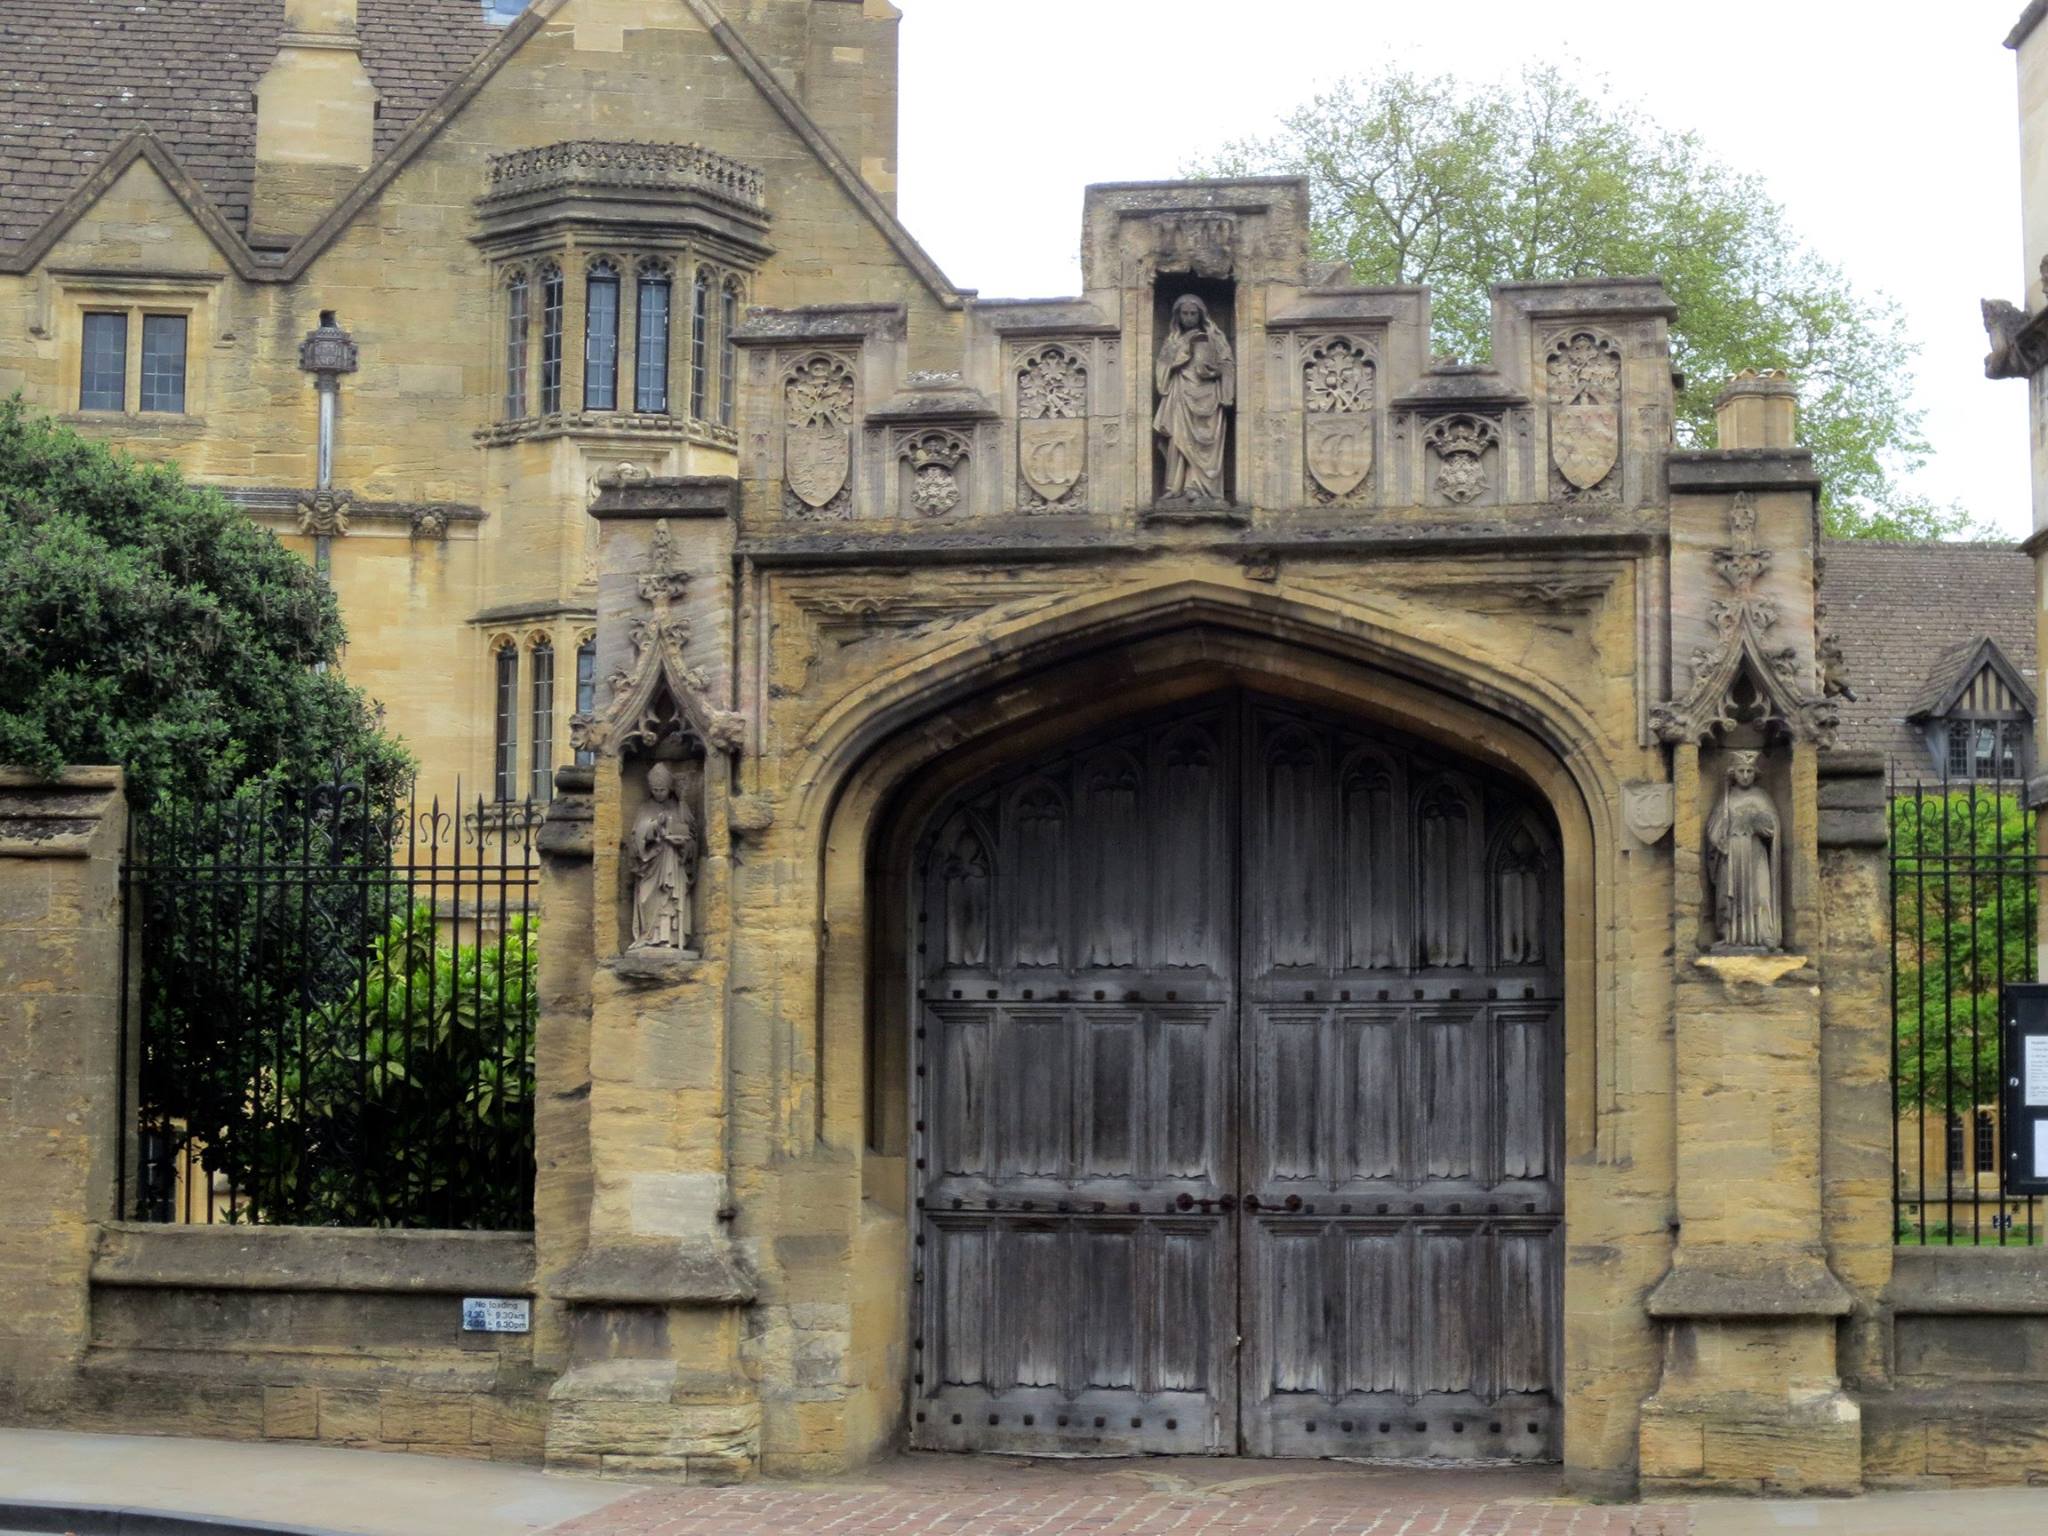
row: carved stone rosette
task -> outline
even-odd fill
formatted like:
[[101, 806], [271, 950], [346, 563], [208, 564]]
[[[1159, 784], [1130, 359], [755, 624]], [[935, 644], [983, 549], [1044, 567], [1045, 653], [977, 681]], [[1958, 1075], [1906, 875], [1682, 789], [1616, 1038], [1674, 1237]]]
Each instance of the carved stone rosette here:
[[667, 519], [656, 521], [648, 569], [639, 584], [640, 596], [650, 604], [650, 612], [633, 626], [634, 662], [608, 678], [608, 703], [596, 714], [578, 714], [571, 722], [571, 741], [576, 750], [615, 755], [635, 746], [649, 750], [674, 737], [710, 750], [738, 753], [744, 745], [746, 722], [742, 715], [716, 707], [709, 697], [709, 677], [683, 657], [692, 633], [689, 620], [672, 610], [685, 594], [691, 577], [680, 568]]
[[[1730, 544], [1713, 552], [1713, 568], [1732, 595], [1713, 601], [1708, 613], [1717, 637], [1713, 645], [1696, 649], [1691, 658], [1692, 682], [1683, 697], [1655, 706], [1651, 714], [1652, 729], [1665, 742], [1702, 742], [1717, 731], [1734, 728], [1745, 714], [1761, 725], [1782, 727], [1797, 738], [1830, 745], [1839, 720], [1839, 705], [1828, 693], [1810, 691], [1796, 648], [1773, 643], [1772, 632], [1778, 621], [1777, 604], [1758, 589], [1772, 562], [1772, 551], [1758, 546], [1756, 509], [1746, 492], [1735, 497], [1729, 512]], [[1756, 693], [1754, 705], [1739, 707], [1734, 692], [1746, 676]]]
[[852, 516], [852, 428], [855, 400], [855, 375], [851, 361], [840, 354], [820, 352], [801, 357], [784, 371], [783, 392], [785, 407], [785, 510], [794, 516], [846, 518]]
[[1028, 513], [1084, 511], [1086, 507], [1089, 398], [1088, 369], [1077, 346], [1056, 341], [1025, 350], [1017, 361], [1019, 504]]
[[1355, 337], [1339, 335], [1304, 341], [1302, 367], [1304, 426], [1304, 454], [1310, 499], [1321, 505], [1355, 504], [1363, 499], [1373, 467], [1377, 366], [1365, 343]]
[[1618, 343], [1591, 328], [1576, 328], [1554, 339], [1546, 353], [1552, 461], [1557, 477], [1555, 493], [1566, 502], [1606, 502], [1620, 498], [1615, 473], [1621, 450], [1622, 392], [1622, 356]]

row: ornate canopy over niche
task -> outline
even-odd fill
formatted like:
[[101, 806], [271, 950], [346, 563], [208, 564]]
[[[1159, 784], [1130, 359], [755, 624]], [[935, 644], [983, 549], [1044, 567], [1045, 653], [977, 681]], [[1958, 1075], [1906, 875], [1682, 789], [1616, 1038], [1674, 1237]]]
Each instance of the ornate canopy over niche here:
[[1746, 492], [1735, 496], [1729, 511], [1730, 544], [1713, 552], [1713, 569], [1732, 595], [1713, 600], [1707, 612], [1717, 638], [1712, 645], [1696, 649], [1691, 658], [1692, 683], [1683, 696], [1652, 709], [1651, 728], [1665, 743], [1697, 742], [1745, 722], [1783, 730], [1798, 739], [1830, 744], [1840, 716], [1835, 699], [1809, 688], [1814, 665], [1802, 660], [1797, 647], [1774, 643], [1779, 608], [1759, 588], [1772, 563], [1772, 551], [1758, 545], [1756, 505]]
[[616, 756], [634, 748], [650, 751], [677, 740], [690, 747], [736, 753], [744, 746], [745, 717], [716, 707], [708, 697], [708, 677], [684, 658], [693, 631], [689, 619], [673, 611], [686, 594], [691, 577], [680, 568], [667, 518], [656, 522], [647, 572], [640, 578], [639, 593], [651, 610], [633, 625], [634, 662], [607, 678], [608, 700], [596, 714], [579, 714], [572, 720], [571, 741], [576, 750]]

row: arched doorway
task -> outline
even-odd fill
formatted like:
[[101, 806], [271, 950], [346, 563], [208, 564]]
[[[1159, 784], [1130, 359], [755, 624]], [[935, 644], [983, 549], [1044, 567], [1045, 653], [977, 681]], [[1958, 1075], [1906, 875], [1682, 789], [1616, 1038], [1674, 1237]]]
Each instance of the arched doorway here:
[[1416, 739], [1277, 699], [1233, 689], [1097, 733], [1005, 769], [946, 800], [918, 844], [912, 877], [914, 1277], [912, 1443], [921, 1447], [1047, 1453], [1169, 1452], [1317, 1456], [1555, 1459], [1559, 1445], [1562, 1199], [1563, 948], [1558, 836], [1547, 808], [1526, 786]]

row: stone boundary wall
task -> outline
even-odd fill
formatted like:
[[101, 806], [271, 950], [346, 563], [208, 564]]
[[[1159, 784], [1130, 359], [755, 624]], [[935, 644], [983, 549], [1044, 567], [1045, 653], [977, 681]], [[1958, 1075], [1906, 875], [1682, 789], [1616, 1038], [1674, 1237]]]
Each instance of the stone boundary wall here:
[[71, 1419], [81, 1427], [247, 1439], [289, 1440], [515, 1461], [539, 1460], [548, 1376], [533, 1366], [532, 1334], [464, 1333], [460, 1305], [465, 1296], [533, 1298], [534, 1244], [527, 1234], [113, 1223], [101, 1229], [91, 1265], [91, 1329]]
[[1866, 1483], [1874, 1487], [1974, 1486], [2048, 1481], [2048, 1248], [1898, 1248], [1884, 1304], [1890, 1320], [1891, 1389], [1863, 1396]]

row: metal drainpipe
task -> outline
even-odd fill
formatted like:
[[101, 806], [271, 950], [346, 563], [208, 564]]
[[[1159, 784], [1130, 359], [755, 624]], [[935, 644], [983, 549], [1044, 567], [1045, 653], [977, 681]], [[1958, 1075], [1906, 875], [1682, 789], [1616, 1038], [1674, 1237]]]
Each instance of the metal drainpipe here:
[[[301, 369], [314, 375], [318, 401], [318, 421], [316, 483], [311, 509], [315, 522], [315, 567], [324, 582], [330, 577], [336, 504], [333, 494], [333, 454], [340, 378], [358, 368], [358, 350], [352, 337], [339, 326], [334, 310], [321, 311], [319, 325], [302, 340], [299, 360]], [[327, 670], [323, 662], [317, 670]]]

